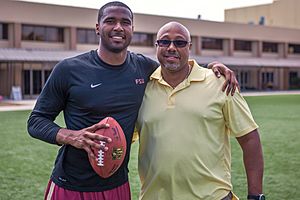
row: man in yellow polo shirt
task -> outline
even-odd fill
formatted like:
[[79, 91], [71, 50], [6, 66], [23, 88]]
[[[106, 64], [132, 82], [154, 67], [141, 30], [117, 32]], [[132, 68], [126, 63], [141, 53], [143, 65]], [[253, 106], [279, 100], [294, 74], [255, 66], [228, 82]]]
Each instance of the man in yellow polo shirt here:
[[137, 126], [140, 137], [139, 160], [139, 173], [142, 185], [139, 199], [146, 200], [220, 200], [239, 199], [233, 194], [231, 180], [231, 159], [230, 136], [236, 137], [243, 151], [244, 162], [248, 183], [248, 199], [265, 200], [262, 193], [263, 163], [262, 149], [257, 129], [258, 127], [253, 118], [246, 102], [237, 90], [233, 96], [224, 94], [221, 90], [224, 79], [216, 77], [211, 70], [201, 67], [193, 60], [189, 60], [189, 52], [191, 45], [190, 33], [183, 25], [176, 22], [170, 22], [163, 26], [157, 34], [157, 57], [161, 65], [152, 75], [145, 92], [143, 103], [140, 109]]

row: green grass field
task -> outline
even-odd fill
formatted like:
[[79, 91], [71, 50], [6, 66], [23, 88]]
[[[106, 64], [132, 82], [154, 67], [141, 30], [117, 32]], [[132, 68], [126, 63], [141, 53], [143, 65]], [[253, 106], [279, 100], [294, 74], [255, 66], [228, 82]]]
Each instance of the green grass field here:
[[[300, 177], [300, 158], [299, 154], [300, 146], [300, 95], [284, 95], [280, 96], [245, 97], [256, 120], [260, 127], [259, 129], [263, 146], [265, 162], [264, 185], [264, 191], [268, 199], [272, 200], [287, 199], [298, 200], [300, 196], [300, 192], [298, 184]], [[26, 127], [26, 122], [30, 111], [13, 111], [11, 112], [0, 112], [0, 200], [28, 200], [43, 199], [43, 193], [50, 174], [58, 147], [54, 145], [47, 144], [32, 138], [27, 134]], [[242, 160], [241, 150], [235, 139], [232, 139], [232, 172], [234, 191], [241, 199], [245, 199], [247, 192], [247, 185]], [[130, 177], [133, 200], [137, 199], [139, 188], [139, 180], [136, 167], [137, 165], [137, 155], [138, 145], [136, 142], [133, 146], [130, 164]], [[63, 120], [59, 116], [58, 123], [63, 124]]]

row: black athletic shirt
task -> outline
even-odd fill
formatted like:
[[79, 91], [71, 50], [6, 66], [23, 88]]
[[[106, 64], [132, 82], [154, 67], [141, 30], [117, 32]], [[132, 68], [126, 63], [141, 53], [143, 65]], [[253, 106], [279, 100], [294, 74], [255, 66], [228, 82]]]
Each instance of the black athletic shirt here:
[[122, 165], [114, 175], [107, 179], [103, 179], [94, 172], [89, 162], [86, 150], [78, 149], [70, 145], [63, 145], [59, 150], [51, 177], [51, 180], [58, 185], [66, 189], [78, 191], [102, 191], [111, 189], [119, 186], [128, 181], [128, 164], [130, 153], [131, 142], [138, 113], [143, 97], [145, 88], [151, 74], [157, 68], [158, 64], [154, 61], [142, 55], [128, 52], [126, 60], [122, 65], [116, 66], [112, 66], [102, 61], [99, 57], [96, 50], [71, 58], [65, 59], [55, 66], [40, 95], [28, 121], [28, 131], [31, 136], [52, 144], [56, 144], [56, 135], [60, 128], [58, 125], [53, 122], [59, 113], [63, 111], [65, 122], [68, 129], [75, 130], [79, 130], [90, 126], [98, 122], [108, 116], [115, 118], [121, 126], [126, 136], [127, 144], [127, 149], [125, 159]]

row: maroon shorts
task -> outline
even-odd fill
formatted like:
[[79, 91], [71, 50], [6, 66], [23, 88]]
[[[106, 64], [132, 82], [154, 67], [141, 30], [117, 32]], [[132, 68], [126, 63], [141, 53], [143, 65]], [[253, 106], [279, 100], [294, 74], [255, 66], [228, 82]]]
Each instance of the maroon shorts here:
[[46, 190], [44, 199], [47, 200], [131, 200], [130, 187], [128, 182], [118, 187], [113, 189], [100, 192], [81, 192], [68, 190], [58, 186], [55, 184], [50, 180], [49, 182]]

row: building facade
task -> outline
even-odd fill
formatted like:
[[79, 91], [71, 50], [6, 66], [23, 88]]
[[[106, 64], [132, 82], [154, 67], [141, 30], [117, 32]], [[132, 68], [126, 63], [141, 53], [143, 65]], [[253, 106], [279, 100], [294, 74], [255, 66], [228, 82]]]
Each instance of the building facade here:
[[[284, 90], [300, 88], [299, 78], [300, 74], [300, 30], [294, 29], [269, 27], [265, 26], [209, 21], [141, 14], [135, 13], [134, 18], [135, 31], [129, 50], [140, 53], [155, 59], [155, 47], [156, 33], [162, 25], [170, 21], [177, 21], [183, 24], [190, 30], [192, 38], [192, 45], [191, 56], [201, 65], [217, 60], [224, 63], [236, 72], [242, 89], [247, 90]], [[6, 98], [11, 96], [13, 88], [19, 88], [23, 99], [36, 98], [56, 63], [63, 59], [97, 48], [98, 39], [94, 29], [97, 22], [98, 9], [93, 9], [14, 1], [2, 1], [0, 9], [0, 94]]]
[[225, 22], [232, 22], [239, 23], [254, 24], [270, 26], [279, 27], [291, 28], [295, 28], [300, 29], [300, 14], [299, 10], [300, 6], [300, 0], [273, 0], [273, 3], [261, 5], [245, 7], [230, 9], [225, 10]]

